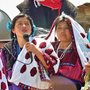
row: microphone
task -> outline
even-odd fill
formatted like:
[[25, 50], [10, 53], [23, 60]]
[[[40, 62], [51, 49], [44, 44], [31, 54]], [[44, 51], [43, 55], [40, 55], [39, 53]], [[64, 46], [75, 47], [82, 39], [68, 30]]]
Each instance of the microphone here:
[[[23, 33], [23, 37], [27, 43], [29, 40], [29, 38], [30, 34], [29, 36], [26, 32], [24, 35]], [[32, 53], [31, 51], [29, 54], [31, 58], [31, 60], [30, 64], [31, 64], [33, 60]]]
[[25, 33], [23, 36], [23, 37], [27, 43], [29, 40], [29, 36], [31, 36]]

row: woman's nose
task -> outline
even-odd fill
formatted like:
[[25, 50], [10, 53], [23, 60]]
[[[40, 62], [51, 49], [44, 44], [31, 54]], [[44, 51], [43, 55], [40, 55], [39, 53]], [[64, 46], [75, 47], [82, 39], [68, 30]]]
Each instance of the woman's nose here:
[[24, 24], [21, 26], [26, 27], [26, 25]]
[[61, 31], [62, 33], [66, 31], [64, 30], [63, 28]]

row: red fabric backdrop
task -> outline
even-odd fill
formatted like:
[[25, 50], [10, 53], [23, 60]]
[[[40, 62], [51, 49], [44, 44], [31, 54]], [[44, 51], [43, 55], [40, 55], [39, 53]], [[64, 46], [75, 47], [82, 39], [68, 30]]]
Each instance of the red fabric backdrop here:
[[47, 0], [43, 1], [40, 1], [40, 5], [41, 4], [44, 6], [46, 6], [52, 9], [59, 9], [60, 10], [62, 6], [62, 4], [61, 0]]

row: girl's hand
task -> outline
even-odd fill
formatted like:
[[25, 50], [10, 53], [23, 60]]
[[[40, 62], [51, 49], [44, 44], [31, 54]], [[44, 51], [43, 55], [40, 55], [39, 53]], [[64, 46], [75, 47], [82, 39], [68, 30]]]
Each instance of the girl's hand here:
[[29, 42], [26, 42], [25, 47], [28, 53], [29, 52], [35, 53], [35, 45]]
[[27, 52], [31, 52], [35, 54], [43, 65], [47, 70], [49, 68], [45, 61], [43, 56], [41, 52], [37, 49], [35, 45], [29, 42], [28, 41], [25, 45], [25, 47], [27, 50]]

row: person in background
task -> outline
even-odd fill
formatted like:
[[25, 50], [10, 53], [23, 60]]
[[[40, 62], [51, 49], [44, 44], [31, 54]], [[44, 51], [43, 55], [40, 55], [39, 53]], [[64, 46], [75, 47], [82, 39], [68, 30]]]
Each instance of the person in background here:
[[[27, 53], [25, 58], [26, 58], [25, 60], [29, 58], [31, 58], [29, 59], [34, 61], [31, 61], [30, 65], [34, 65], [31, 63], [36, 63], [34, 64], [38, 67], [32, 66], [31, 73], [31, 76], [37, 75], [35, 74], [38, 72], [41, 79], [42, 77], [42, 81], [43, 80], [47, 79], [44, 76], [43, 71], [47, 70], [48, 72], [52, 72], [55, 73], [53, 68], [58, 62], [57, 58], [51, 58], [56, 54], [52, 53], [53, 49], [53, 48], [48, 47], [46, 51], [46, 46], [44, 45], [47, 45], [46, 42], [40, 43], [40, 40], [38, 40], [39, 42], [39, 44], [38, 44], [41, 49], [37, 48], [36, 43], [37, 45], [37, 40], [33, 39], [34, 38], [35, 30], [34, 25], [32, 20], [28, 15], [24, 14], [20, 13], [22, 14], [20, 14], [13, 18], [11, 25], [10, 23], [11, 35], [12, 41], [9, 42], [5, 44], [1, 50], [1, 59], [5, 68], [6, 72], [6, 74], [7, 80], [8, 80], [13, 77], [15, 78], [13, 79], [15, 80], [11, 82], [9, 80], [8, 82], [9, 90], [39, 90], [35, 88], [38, 88], [36, 87], [38, 86], [34, 87], [31, 85], [30, 84], [29, 89], [27, 85], [24, 85], [21, 81], [19, 84], [21, 85], [16, 85], [16, 83], [14, 82], [16, 80], [18, 80], [17, 82], [19, 82], [18, 78], [22, 80], [27, 81], [25, 80], [30, 78], [26, 76], [23, 79], [18, 76], [21, 76], [19, 75], [16, 77], [12, 76], [15, 75], [20, 72], [23, 73], [28, 74], [24, 72], [27, 70], [28, 72], [27, 68], [27, 66], [29, 66], [29, 64], [27, 65], [28, 64], [23, 63], [24, 59], [23, 57], [24, 55], [25, 54], [21, 55], [23, 51], [23, 47], [25, 51], [26, 49], [25, 53]], [[27, 40], [23, 37], [24, 35], [25, 34], [29, 35], [29, 40]], [[21, 71], [18, 71], [18, 69], [21, 65], [22, 67]], [[17, 60], [18, 56], [20, 56], [19, 60], [20, 58], [23, 60], [19, 61], [18, 58]], [[17, 71], [15, 73], [15, 74], [13, 74], [14, 69], [15, 70]], [[15, 65], [17, 65], [17, 62], [20, 62], [18, 66]], [[38, 79], [36, 78], [37, 79], [32, 79], [35, 80], [36, 80], [36, 83]], [[54, 62], [50, 62], [53, 60], [54, 60]], [[43, 70], [42, 67], [46, 69]], [[33, 69], [34, 71], [33, 73], [32, 71]], [[40, 50], [45, 49], [42, 51]], [[52, 56], [52, 57], [50, 56], [51, 54]], [[58, 70], [57, 68], [56, 72]], [[30, 81], [34, 82], [32, 80]], [[30, 75], [30, 72], [27, 73], [29, 73]], [[29, 41], [30, 39], [30, 43]], [[16, 67], [16, 69], [14, 68]]]
[[[59, 75], [57, 76], [59, 77], [63, 76], [61, 77], [69, 79], [64, 82], [64, 79], [63, 79], [58, 78], [54, 80], [57, 80], [56, 84], [58, 84], [57, 88], [59, 86], [60, 86], [64, 88], [63, 90], [66, 90], [66, 88], [69, 84], [70, 83], [67, 83], [67, 86], [65, 86], [65, 82], [67, 82], [69, 82], [67, 81], [69, 80], [74, 83], [74, 85], [75, 85], [77, 90], [80, 90], [81, 88], [84, 84], [84, 76], [85, 72], [84, 67], [85, 69], [85, 64], [87, 61], [87, 60], [89, 57], [86, 58], [87, 50], [87, 48], [90, 48], [90, 46], [85, 33], [84, 29], [72, 18], [70, 16], [63, 13], [63, 14], [60, 15], [62, 16], [58, 16], [54, 21], [52, 25], [51, 29], [49, 33], [45, 39], [49, 42], [51, 42], [59, 58], [60, 62], [58, 73], [55, 75]], [[72, 90], [74, 89], [70, 89], [68, 90]], [[79, 47], [82, 46], [83, 48]], [[59, 89], [54, 89], [57, 90]]]

